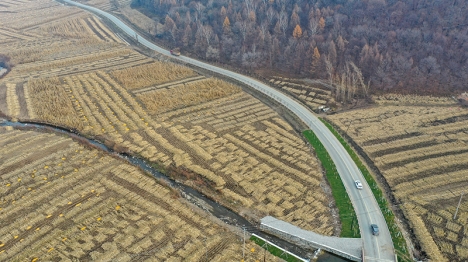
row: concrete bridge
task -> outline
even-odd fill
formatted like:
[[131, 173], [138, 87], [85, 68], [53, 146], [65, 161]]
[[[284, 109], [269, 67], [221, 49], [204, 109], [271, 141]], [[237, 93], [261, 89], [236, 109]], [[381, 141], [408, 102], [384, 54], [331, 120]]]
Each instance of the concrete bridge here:
[[363, 246], [361, 238], [344, 238], [324, 236], [310, 231], [304, 230], [298, 227], [270, 216], [268, 216], [261, 219], [261, 224], [260, 228], [264, 231], [280, 237], [286, 240], [288, 240], [304, 248], [319, 248], [353, 261], [362, 261]]

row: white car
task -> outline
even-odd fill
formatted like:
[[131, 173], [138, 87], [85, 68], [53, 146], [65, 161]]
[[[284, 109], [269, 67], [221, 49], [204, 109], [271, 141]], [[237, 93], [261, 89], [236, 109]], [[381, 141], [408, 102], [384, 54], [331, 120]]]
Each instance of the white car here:
[[358, 180], [354, 180], [356, 181], [354, 182], [357, 189], [363, 189], [362, 183]]

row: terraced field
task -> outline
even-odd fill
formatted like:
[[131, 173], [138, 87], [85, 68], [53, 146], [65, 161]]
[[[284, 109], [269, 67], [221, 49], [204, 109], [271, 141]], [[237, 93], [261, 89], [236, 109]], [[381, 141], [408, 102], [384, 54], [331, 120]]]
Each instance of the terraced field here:
[[[240, 237], [207, 218], [199, 212], [194, 212], [192, 207], [180, 200], [175, 192], [158, 183], [135, 167], [94, 149], [87, 148], [70, 139], [51, 134], [28, 131], [21, 131], [0, 127], [0, 178], [2, 182], [0, 186], [0, 261], [55, 261], [59, 260], [116, 261], [158, 261], [162, 260], [175, 261], [240, 261], [242, 257], [242, 244]], [[246, 261], [257, 261], [265, 255], [253, 242], [246, 241]], [[267, 260], [273, 260], [272, 256], [267, 253]]]
[[[333, 216], [333, 202], [319, 166], [310, 149], [297, 133], [272, 110], [258, 100], [245, 93], [239, 87], [216, 78], [208, 78], [184, 66], [155, 60], [129, 48], [97, 19], [80, 10], [40, 0], [21, 4], [15, 7], [18, 12], [8, 21], [1, 15], [0, 23], [8, 29], [30, 36], [31, 40], [17, 39], [7, 44], [0, 44], [2, 52], [10, 57], [13, 68], [0, 82], [0, 112], [16, 120], [38, 121], [73, 129], [85, 135], [97, 138], [116, 150], [139, 156], [149, 160], [161, 169], [221, 201], [235, 210], [254, 220], [266, 215], [272, 215], [307, 229], [327, 235], [339, 234], [339, 226]], [[37, 14], [35, 26], [25, 27], [19, 26], [22, 12], [27, 18]], [[40, 18], [45, 11], [54, 13], [51, 17]]]
[[[426, 98], [422, 100], [427, 104], [423, 106], [421, 100], [400, 97], [399, 100], [408, 103], [404, 106], [386, 105], [334, 115], [328, 117], [332, 122], [347, 132], [356, 143], [361, 146], [368, 156], [372, 159], [383, 175], [401, 206], [425, 252], [435, 261], [466, 261], [468, 257], [468, 201], [462, 199], [458, 216], [454, 219], [455, 210], [463, 192], [468, 192], [468, 177], [466, 173], [468, 166], [468, 110], [458, 106], [448, 100], [434, 99], [435, 106], [429, 106]], [[418, 104], [411, 107], [410, 103]]]
[[281, 77], [274, 77], [269, 80], [271, 85], [281, 89], [283, 93], [284, 92], [297, 99], [314, 111], [320, 106], [327, 106], [336, 102], [332, 96], [332, 90], [328, 88], [324, 85], [320, 83], [309, 83], [306, 81], [294, 79], [285, 78]]
[[[169, 111], [163, 109], [161, 114], [154, 114], [138, 103], [138, 96], [135, 97], [103, 70], [92, 73], [54, 78], [30, 80], [26, 88], [30, 103], [26, 103], [28, 114], [33, 119], [76, 129], [85, 134], [103, 138], [114, 146], [118, 150], [139, 155], [156, 163], [165, 168], [174, 167], [192, 172], [204, 179], [236, 208], [248, 209], [260, 215], [271, 214], [306, 228], [330, 235], [334, 233], [333, 223], [330, 217], [329, 202], [321, 187], [325, 187], [317, 162], [310, 154], [309, 148], [277, 114], [259, 101], [235, 88], [237, 93], [219, 98], [207, 98], [195, 105], [187, 106], [174, 110], [174, 104], [167, 104]], [[36, 86], [50, 86], [47, 93], [39, 92]], [[179, 84], [170, 88], [186, 88]]]

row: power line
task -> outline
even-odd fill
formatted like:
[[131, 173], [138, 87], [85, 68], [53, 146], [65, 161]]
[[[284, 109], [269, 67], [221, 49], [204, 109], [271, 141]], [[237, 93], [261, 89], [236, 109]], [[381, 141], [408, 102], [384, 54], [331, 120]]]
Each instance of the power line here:
[[453, 218], [455, 221], [459, 208], [459, 207], [461, 203], [462, 198], [464, 194], [464, 192], [462, 192], [457, 206], [455, 214], [454, 213], [454, 218]]

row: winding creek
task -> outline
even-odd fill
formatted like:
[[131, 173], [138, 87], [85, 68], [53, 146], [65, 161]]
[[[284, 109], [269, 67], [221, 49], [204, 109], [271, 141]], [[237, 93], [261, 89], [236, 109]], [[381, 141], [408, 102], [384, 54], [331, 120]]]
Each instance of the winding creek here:
[[[163, 181], [169, 186], [179, 191], [186, 200], [196, 205], [205, 211], [229, 225], [241, 228], [245, 227], [249, 233], [254, 233], [287, 250], [303, 258], [308, 258], [313, 256], [313, 251], [309, 250], [305, 250], [293, 244], [283, 240], [275, 236], [267, 234], [261, 231], [253, 224], [240, 215], [229, 209], [221, 205], [194, 189], [170, 178], [153, 168], [144, 160], [125, 154], [117, 153], [102, 143], [98, 141], [85, 137], [74, 131], [52, 125], [46, 124], [27, 122], [14, 122], [0, 118], [0, 126], [7, 126], [19, 129], [25, 129], [35, 131], [52, 132], [58, 134], [64, 135], [76, 140], [85, 141], [96, 148], [118, 157], [127, 162], [144, 170], [157, 179]], [[316, 261], [325, 262], [343, 262], [348, 260], [323, 251]]]

